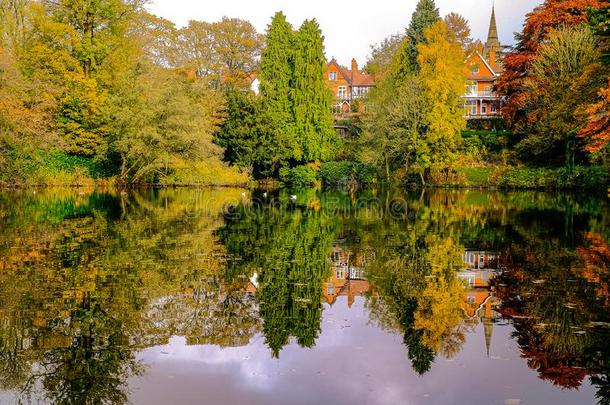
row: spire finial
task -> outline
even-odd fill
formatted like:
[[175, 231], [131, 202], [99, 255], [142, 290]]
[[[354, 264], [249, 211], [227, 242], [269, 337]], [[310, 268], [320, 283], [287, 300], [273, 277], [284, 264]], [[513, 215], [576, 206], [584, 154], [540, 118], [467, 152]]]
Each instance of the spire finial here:
[[488, 55], [491, 51], [495, 51], [497, 54], [501, 53], [501, 46], [499, 40], [497, 31], [497, 27], [495, 13], [495, 0], [492, 0], [492, 9], [488, 34], [487, 40], [485, 44], [485, 54]]

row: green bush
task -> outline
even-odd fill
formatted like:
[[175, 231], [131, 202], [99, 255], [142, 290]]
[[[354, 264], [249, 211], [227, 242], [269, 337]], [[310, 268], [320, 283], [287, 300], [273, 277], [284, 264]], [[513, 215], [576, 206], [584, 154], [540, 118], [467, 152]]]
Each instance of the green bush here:
[[364, 185], [372, 183], [374, 181], [375, 173], [374, 169], [370, 166], [362, 163], [349, 161], [334, 161], [323, 163], [321, 166], [319, 174], [320, 179], [326, 186], [340, 186], [348, 184], [350, 181], [354, 180], [359, 184]]
[[187, 162], [180, 162], [176, 163], [169, 174], [161, 176], [158, 181], [159, 184], [165, 186], [243, 186], [247, 184], [249, 180], [248, 174], [240, 172], [238, 169], [215, 159], [207, 159], [197, 163]]
[[480, 147], [484, 147], [491, 152], [497, 152], [508, 147], [508, 146], [512, 133], [508, 131], [496, 131], [474, 130], [466, 130], [461, 132], [464, 140], [464, 146], [467, 147], [471, 145], [475, 145]]
[[498, 118], [493, 118], [485, 120], [467, 120], [467, 128], [473, 130], [503, 130], [506, 126], [504, 119], [500, 117], [496, 117]]
[[304, 165], [302, 166], [297, 166], [293, 168], [284, 168], [280, 169], [279, 175], [281, 181], [293, 187], [298, 188], [305, 188], [315, 186], [317, 181], [317, 173], [309, 166]]
[[52, 149], [48, 151], [39, 150], [36, 154], [36, 159], [44, 170], [49, 173], [68, 172], [66, 173], [83, 172], [94, 179], [108, 177], [116, 174], [116, 169], [112, 167], [106, 162], [89, 157], [73, 155], [70, 155], [58, 149]]
[[523, 168], [511, 169], [503, 173], [500, 177], [498, 182], [500, 187], [513, 188], [533, 188], [566, 189], [605, 190], [609, 184], [609, 179], [607, 171], [601, 166], [578, 166], [571, 172], [566, 168], [551, 169], [549, 168]]
[[490, 176], [492, 169], [488, 167], [473, 167], [471, 168], [465, 168], [461, 170], [464, 175], [466, 181], [466, 185], [473, 186], [485, 186], [489, 185], [490, 181]]
[[89, 183], [93, 179], [113, 176], [114, 169], [92, 158], [67, 154], [59, 149], [45, 150], [30, 146], [24, 143], [0, 141], [0, 181], [6, 185], [15, 185], [19, 186], [30, 185], [76, 185], [85, 182]]

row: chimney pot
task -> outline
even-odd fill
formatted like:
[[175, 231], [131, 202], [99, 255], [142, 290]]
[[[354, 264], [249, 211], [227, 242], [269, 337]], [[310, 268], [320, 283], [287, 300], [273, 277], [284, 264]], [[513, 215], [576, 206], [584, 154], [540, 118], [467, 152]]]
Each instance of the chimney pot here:
[[351, 60], [351, 67], [352, 73], [357, 73], [358, 71], [358, 64], [355, 58]]

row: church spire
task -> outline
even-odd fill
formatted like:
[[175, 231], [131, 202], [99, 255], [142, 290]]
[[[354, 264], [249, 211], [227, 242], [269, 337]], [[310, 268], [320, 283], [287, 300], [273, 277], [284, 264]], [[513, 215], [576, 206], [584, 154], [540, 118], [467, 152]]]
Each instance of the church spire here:
[[487, 41], [485, 45], [485, 52], [488, 56], [491, 51], [495, 51], [497, 55], [502, 52], [501, 46], [499, 40], [497, 31], [497, 27], [495, 15], [495, 6], [496, 5], [492, 4], [492, 10], [488, 34]]
[[486, 350], [487, 357], [491, 356], [490, 355], [490, 350], [491, 342], [493, 331], [493, 321], [490, 319], [485, 318], [487, 319], [483, 319]]

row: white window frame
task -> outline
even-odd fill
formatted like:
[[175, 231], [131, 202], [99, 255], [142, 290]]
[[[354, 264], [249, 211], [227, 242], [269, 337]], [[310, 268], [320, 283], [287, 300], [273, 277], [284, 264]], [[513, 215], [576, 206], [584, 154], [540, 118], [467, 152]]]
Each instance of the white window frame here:
[[468, 110], [467, 111], [469, 115], [476, 115], [477, 113], [477, 104], [476, 100], [468, 100], [466, 104]]
[[337, 79], [337, 72], [332, 71], [332, 72], [329, 73], [329, 80], [332, 81], [336, 81]]
[[347, 97], [347, 87], [345, 86], [338, 86], [338, 92], [337, 94], [338, 98], [342, 99], [346, 99]]

